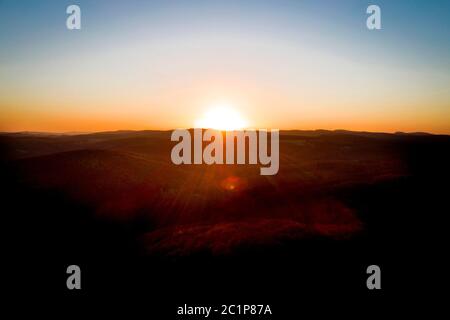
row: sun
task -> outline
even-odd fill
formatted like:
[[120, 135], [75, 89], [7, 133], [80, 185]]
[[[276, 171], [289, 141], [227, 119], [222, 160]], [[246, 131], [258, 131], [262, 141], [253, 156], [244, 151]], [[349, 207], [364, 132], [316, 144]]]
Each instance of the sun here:
[[230, 105], [226, 104], [219, 104], [210, 107], [203, 117], [195, 122], [195, 128], [208, 128], [225, 131], [238, 130], [244, 129], [247, 125], [246, 121], [242, 118], [240, 114]]

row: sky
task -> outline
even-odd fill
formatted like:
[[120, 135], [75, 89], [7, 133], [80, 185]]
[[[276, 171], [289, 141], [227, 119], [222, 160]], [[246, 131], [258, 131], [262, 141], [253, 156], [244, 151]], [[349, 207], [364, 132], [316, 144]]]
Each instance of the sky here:
[[[227, 105], [239, 113], [249, 127], [279, 129], [343, 129], [363, 131], [421, 131], [450, 134], [450, 1], [401, 0], [391, 1], [319, 1], [252, 0], [128, 1], [97, 0], [75, 1], [32, 1], [0, 0], [0, 131], [82, 132], [127, 129], [168, 129], [192, 127], [209, 110], [218, 105]], [[366, 9], [371, 3], [381, 7], [382, 30], [368, 30], [366, 26]], [[81, 30], [67, 30], [66, 25], [66, 7], [75, 3], [81, 7]]]

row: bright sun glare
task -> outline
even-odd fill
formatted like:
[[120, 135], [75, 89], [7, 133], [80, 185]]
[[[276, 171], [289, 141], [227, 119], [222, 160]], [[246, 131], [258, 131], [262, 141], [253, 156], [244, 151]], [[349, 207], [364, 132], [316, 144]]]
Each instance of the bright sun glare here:
[[244, 129], [247, 124], [238, 112], [230, 106], [225, 104], [220, 105], [212, 106], [205, 114], [202, 118], [195, 122], [195, 128], [208, 128], [220, 130], [237, 130]]

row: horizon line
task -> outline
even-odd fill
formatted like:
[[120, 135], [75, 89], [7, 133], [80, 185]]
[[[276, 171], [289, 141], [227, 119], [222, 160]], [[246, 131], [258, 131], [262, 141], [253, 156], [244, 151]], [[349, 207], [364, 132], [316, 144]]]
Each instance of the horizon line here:
[[[226, 131], [267, 130], [278, 130], [281, 132], [297, 131], [310, 132], [319, 132], [317, 131], [334, 132], [338, 133], [341, 132], [361, 133], [378, 134], [389, 134], [393, 135], [397, 134], [414, 135], [431, 135], [440, 136], [438, 135], [449, 136], [450, 133], [435, 133], [424, 131], [393, 131], [389, 132], [379, 131], [373, 131], [341, 129], [325, 129], [321, 128], [313, 129], [278, 129], [270, 128], [272, 129], [260, 128], [247, 128], [232, 130], [222, 130], [211, 128], [201, 128], [202, 130], [211, 129], [218, 131]], [[178, 129], [185, 129], [189, 130], [198, 128], [191, 127], [191, 128], [162, 129], [126, 129], [91, 131], [38, 131], [31, 130], [9, 131], [0, 131], [0, 135], [7, 134], [33, 134], [40, 135], [38, 134], [46, 135], [83, 135], [103, 133], [135, 132], [151, 131], [158, 132], [169, 132]]]

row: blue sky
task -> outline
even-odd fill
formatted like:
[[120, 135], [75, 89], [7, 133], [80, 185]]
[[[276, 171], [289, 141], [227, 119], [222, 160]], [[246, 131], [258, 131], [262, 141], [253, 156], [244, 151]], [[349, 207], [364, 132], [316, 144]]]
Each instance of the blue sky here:
[[[0, 0], [0, 89], [1, 125], [6, 130], [36, 129], [43, 130], [108, 129], [130, 127], [169, 128], [175, 126], [189, 126], [202, 111], [217, 100], [228, 100], [243, 112], [255, 126], [348, 128], [378, 130], [420, 130], [438, 132], [450, 132], [449, 92], [450, 76], [450, 1], [255, 1], [93, 1], [20, 1]], [[366, 28], [366, 9], [369, 4], [379, 4], [382, 15], [382, 30], [372, 32]], [[77, 31], [66, 30], [66, 7], [71, 4], [80, 5], [82, 14], [82, 29]], [[101, 117], [105, 122], [96, 128], [92, 119], [99, 123]], [[179, 112], [181, 104], [192, 113]], [[123, 104], [127, 104], [127, 114], [123, 110]]]

